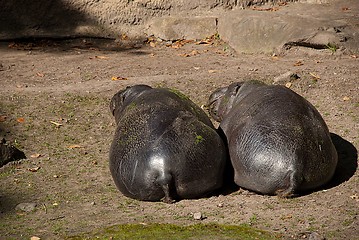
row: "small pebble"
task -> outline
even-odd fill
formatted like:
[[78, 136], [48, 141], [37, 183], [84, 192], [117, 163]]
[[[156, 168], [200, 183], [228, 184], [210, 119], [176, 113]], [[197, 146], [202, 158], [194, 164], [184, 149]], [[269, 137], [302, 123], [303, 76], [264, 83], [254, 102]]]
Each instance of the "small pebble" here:
[[311, 240], [325, 240], [325, 238], [321, 236], [321, 235], [316, 232], [313, 232], [309, 234], [308, 239]]
[[193, 218], [196, 220], [202, 220], [203, 218], [202, 213], [201, 212], [197, 212], [193, 214]]

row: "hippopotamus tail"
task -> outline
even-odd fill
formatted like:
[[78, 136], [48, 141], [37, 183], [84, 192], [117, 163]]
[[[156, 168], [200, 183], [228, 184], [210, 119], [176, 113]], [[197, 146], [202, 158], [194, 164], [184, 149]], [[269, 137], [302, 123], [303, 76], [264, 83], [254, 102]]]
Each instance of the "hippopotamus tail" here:
[[295, 170], [289, 170], [283, 180], [283, 183], [285, 183], [285, 186], [282, 188], [280, 188], [274, 192], [279, 197], [284, 198], [288, 198], [295, 197], [297, 193], [297, 191], [299, 187], [303, 181], [303, 178], [301, 174], [299, 172], [301, 171]]
[[161, 187], [165, 195], [161, 200], [165, 203], [174, 203], [176, 198], [178, 198], [177, 195], [176, 191], [175, 180], [171, 174], [170, 173], [166, 173], [161, 176], [158, 177], [156, 181]]

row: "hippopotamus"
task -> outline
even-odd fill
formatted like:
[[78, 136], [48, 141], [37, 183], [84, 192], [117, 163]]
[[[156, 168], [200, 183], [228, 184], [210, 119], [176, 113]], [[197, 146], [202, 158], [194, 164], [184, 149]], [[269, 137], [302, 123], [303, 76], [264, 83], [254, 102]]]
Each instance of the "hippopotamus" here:
[[118, 92], [111, 98], [110, 109], [115, 119], [117, 126], [111, 146], [109, 157], [109, 166], [114, 181], [117, 187], [125, 196], [135, 199], [146, 201], [162, 201], [169, 203], [182, 199], [190, 199], [204, 197], [221, 187], [223, 183], [223, 177], [227, 154], [225, 145], [206, 113], [183, 94], [176, 90], [161, 88], [155, 88], [145, 85], [134, 85]]
[[234, 171], [234, 182], [241, 187], [259, 193], [269, 195], [276, 195], [280, 197], [294, 197], [301, 193], [313, 190], [327, 183], [332, 177], [335, 171], [338, 159], [336, 149], [332, 142], [328, 128], [320, 114], [311, 103], [287, 87], [276, 85], [268, 85], [259, 81], [234, 82], [228, 86], [218, 89], [211, 94], [208, 101], [209, 113], [216, 120], [220, 122], [219, 128], [223, 133], [228, 146], [229, 155]]

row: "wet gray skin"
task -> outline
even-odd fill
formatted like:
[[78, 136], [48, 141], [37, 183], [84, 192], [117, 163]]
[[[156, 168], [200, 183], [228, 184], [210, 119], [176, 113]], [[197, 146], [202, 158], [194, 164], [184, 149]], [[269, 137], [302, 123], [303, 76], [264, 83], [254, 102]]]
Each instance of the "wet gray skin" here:
[[234, 83], [226, 87], [217, 90], [211, 94], [208, 104], [210, 115], [216, 120], [220, 122], [220, 128], [224, 133], [229, 149], [229, 154], [234, 170], [234, 182], [241, 187], [263, 194], [276, 195], [283, 197], [290, 197], [304, 191], [315, 189], [327, 183], [332, 177], [335, 171], [337, 163], [337, 152], [331, 140], [328, 128], [318, 111], [305, 99], [288, 88], [281, 86], [267, 85], [258, 81]]
[[120, 91], [114, 95], [111, 101], [110, 108], [115, 118], [117, 126], [110, 150], [110, 168], [112, 176], [117, 187], [124, 195], [135, 199], [147, 201], [162, 201], [170, 203], [176, 200], [202, 197], [222, 186], [226, 152], [224, 144], [206, 114], [188, 98], [177, 91], [166, 89], [157, 89], [144, 85], [136, 85]]

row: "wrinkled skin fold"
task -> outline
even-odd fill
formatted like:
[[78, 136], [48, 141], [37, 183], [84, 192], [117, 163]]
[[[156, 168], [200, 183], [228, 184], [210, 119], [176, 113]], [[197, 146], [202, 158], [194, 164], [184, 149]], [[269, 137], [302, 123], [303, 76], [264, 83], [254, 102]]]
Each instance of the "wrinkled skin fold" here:
[[217, 133], [211, 122], [202, 109], [197, 106], [185, 96], [177, 91], [169, 89], [157, 89], [144, 85], [136, 85], [122, 90], [114, 95], [110, 104], [110, 109], [115, 118], [117, 126], [110, 150], [110, 170], [114, 181], [118, 189], [127, 197], [147, 201], [157, 201], [162, 200], [168, 203], [182, 199], [202, 197], [222, 186], [223, 173], [226, 159], [226, 153], [224, 144], [221, 138]]
[[284, 86], [267, 85], [258, 81], [234, 83], [226, 87], [221, 88], [212, 93], [209, 99], [208, 104], [210, 115], [216, 120], [220, 122], [220, 128], [224, 133], [228, 145], [230, 159], [234, 169], [234, 181], [239, 186], [262, 194], [277, 195], [284, 197], [291, 197], [301, 192], [315, 189], [327, 183], [334, 174], [338, 159], [336, 150], [331, 140], [327, 125], [315, 107], [302, 97]]

